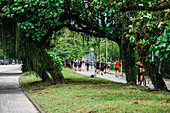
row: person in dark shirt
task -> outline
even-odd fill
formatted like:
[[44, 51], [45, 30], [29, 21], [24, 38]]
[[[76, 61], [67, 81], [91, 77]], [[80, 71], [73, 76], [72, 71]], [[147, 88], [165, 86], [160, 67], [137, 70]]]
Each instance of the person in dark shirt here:
[[71, 69], [73, 66], [73, 58], [71, 61]]
[[77, 71], [77, 63], [76, 59], [74, 63], [75, 71]]
[[80, 58], [79, 63], [79, 71], [81, 71], [82, 62]]
[[100, 64], [101, 69], [100, 67], [101, 71], [101, 75], [103, 75], [104, 68], [105, 62], [104, 64], [103, 59]]
[[105, 60], [104, 67], [104, 74], [106, 74], [107, 62]]
[[97, 59], [96, 65], [97, 75], [100, 71], [100, 63]]
[[89, 68], [90, 63], [87, 59], [86, 66], [87, 66], [87, 70], [88, 72]]

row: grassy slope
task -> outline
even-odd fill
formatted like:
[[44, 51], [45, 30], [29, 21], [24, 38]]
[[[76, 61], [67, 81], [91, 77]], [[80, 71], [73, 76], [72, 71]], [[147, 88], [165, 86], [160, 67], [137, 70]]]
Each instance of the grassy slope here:
[[90, 77], [86, 76], [73, 72], [69, 69], [65, 69], [61, 72], [63, 72], [64, 76], [67, 80], [69, 84], [53, 85], [49, 83], [45, 83], [35, 82], [36, 81], [41, 80], [32, 75], [30, 76], [21, 76], [21, 80], [24, 87], [28, 93], [42, 108], [45, 112], [50, 113], [67, 113], [74, 112], [78, 113], [91, 112], [97, 113], [98, 112], [109, 112], [107, 113], [114, 112], [170, 112], [170, 93], [164, 91], [148, 92], [147, 89], [148, 88], [135, 86], [125, 84], [121, 84], [113, 82], [99, 78], [91, 79]]

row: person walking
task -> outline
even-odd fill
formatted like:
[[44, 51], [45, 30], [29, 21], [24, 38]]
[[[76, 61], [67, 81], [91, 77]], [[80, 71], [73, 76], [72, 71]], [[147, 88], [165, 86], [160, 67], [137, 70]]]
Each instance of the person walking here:
[[103, 75], [104, 68], [105, 64], [103, 61], [104, 60], [101, 60], [100, 67], [101, 71], [101, 75]]
[[97, 59], [96, 65], [97, 75], [100, 71], [100, 63]]
[[71, 68], [73, 68], [73, 58], [71, 61]]
[[77, 61], [75, 59], [74, 66], [76, 72], [77, 70]]
[[108, 62], [108, 70], [110, 73], [111, 62]]
[[107, 62], [105, 60], [104, 67], [104, 74], [106, 74]]
[[81, 67], [83, 62], [82, 62], [80, 58], [79, 62], [79, 66], [77, 67], [79, 67], [79, 71], [81, 71]]
[[144, 69], [143, 68], [142, 59], [140, 57], [140, 61], [136, 63], [137, 65], [138, 79], [138, 85], [141, 85], [142, 80], [143, 81], [142, 77], [143, 78]]
[[77, 62], [77, 67], [79, 67], [79, 59]]
[[87, 72], [89, 70], [89, 66], [90, 64], [88, 60], [87, 60], [86, 64], [87, 68]]
[[118, 59], [116, 59], [115, 64], [115, 77], [119, 77], [119, 63]]
[[94, 66], [95, 71], [96, 69], [96, 61], [98, 60], [95, 60], [93, 64]]
[[93, 63], [92, 59], [90, 62], [91, 69], [92, 69]]

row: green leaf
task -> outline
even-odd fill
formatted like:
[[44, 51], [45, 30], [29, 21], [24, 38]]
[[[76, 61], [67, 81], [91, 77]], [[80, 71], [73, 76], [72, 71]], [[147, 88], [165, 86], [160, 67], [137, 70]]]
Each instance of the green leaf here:
[[21, 12], [24, 12], [24, 9], [22, 9]]
[[160, 50], [156, 50], [155, 53], [156, 56], [160, 56], [159, 55]]
[[28, 7], [28, 4], [27, 4], [23, 7]]
[[32, 6], [31, 11], [34, 12], [35, 10], [34, 6], [33, 8]]
[[31, 34], [28, 33], [26, 33], [25, 36], [27, 37]]

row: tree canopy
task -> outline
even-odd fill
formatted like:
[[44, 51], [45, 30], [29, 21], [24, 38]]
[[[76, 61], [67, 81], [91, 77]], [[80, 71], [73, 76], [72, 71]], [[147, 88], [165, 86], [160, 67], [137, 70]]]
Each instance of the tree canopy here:
[[[1, 18], [12, 18], [17, 19], [17, 25], [21, 32], [22, 33], [20, 47], [28, 49], [32, 48], [36, 50], [41, 50], [42, 54], [41, 58], [47, 53], [43, 53], [45, 49], [50, 49], [50, 38], [53, 34], [53, 33], [58, 31], [65, 27], [66, 27], [70, 30], [78, 32], [83, 32], [94, 37], [107, 38], [114, 41], [118, 43], [121, 48], [121, 56], [124, 60], [124, 63], [127, 68], [125, 68], [128, 83], [136, 84], [135, 71], [135, 50], [137, 50], [139, 56], [143, 58], [144, 63], [151, 60], [150, 55], [152, 50], [155, 54], [153, 54], [157, 59], [154, 64], [153, 62], [148, 62], [150, 66], [154, 67], [155, 71], [154, 75], [158, 75], [157, 79], [159, 79], [157, 86], [155, 83], [156, 88], [163, 88], [165, 84], [163, 83], [159, 69], [159, 64], [163, 64], [163, 61], [169, 57], [169, 32], [168, 34], [169, 28], [168, 24], [169, 22], [169, 10], [170, 2], [167, 0], [121, 0], [123, 1], [115, 0], [50, 0], [42, 1], [38, 0], [10, 0], [6, 1], [0, 1], [1, 7], [0, 5], [1, 10], [0, 15]], [[40, 68], [42, 64], [41, 59], [39, 60], [33, 59], [38, 62]], [[30, 60], [29, 66], [34, 62], [32, 58], [26, 58]], [[54, 61], [50, 60], [51, 64]], [[160, 87], [159, 84], [164, 84]]]

